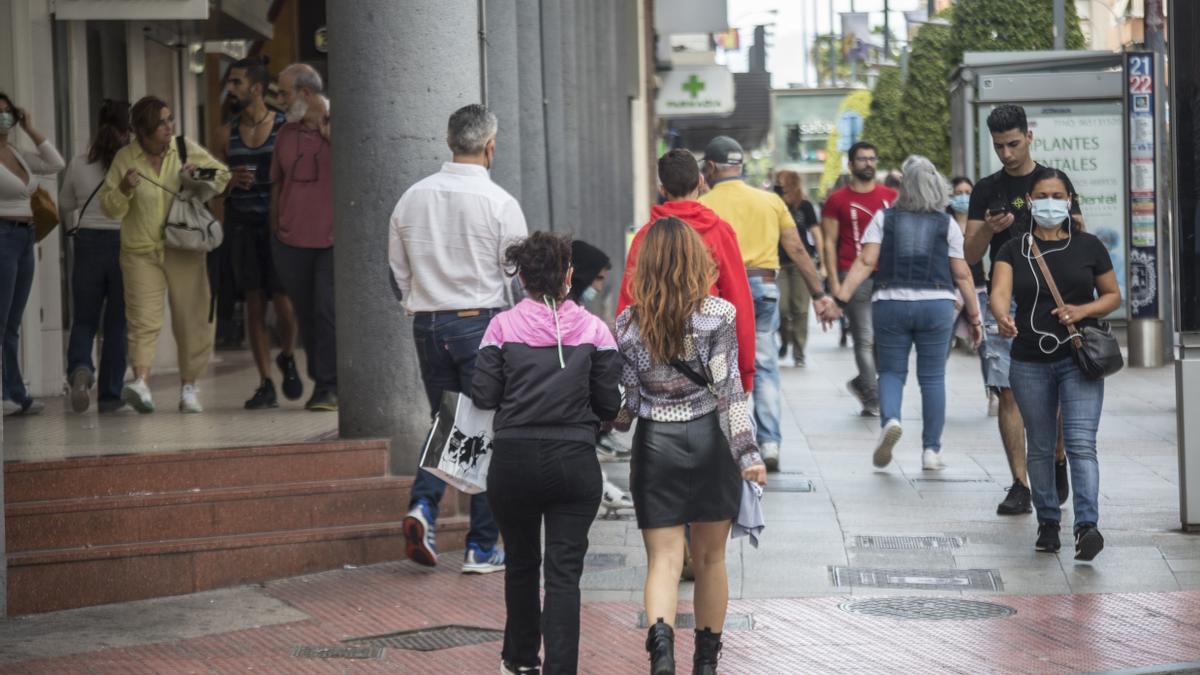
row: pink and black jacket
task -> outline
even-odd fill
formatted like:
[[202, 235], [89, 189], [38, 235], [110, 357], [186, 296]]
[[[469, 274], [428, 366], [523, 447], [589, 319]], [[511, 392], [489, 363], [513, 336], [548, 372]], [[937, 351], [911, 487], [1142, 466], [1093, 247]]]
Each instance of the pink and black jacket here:
[[606, 323], [571, 301], [558, 304], [525, 299], [512, 308], [495, 316], [485, 332], [471, 381], [471, 399], [482, 409], [495, 409], [494, 432], [496, 439], [545, 439], [595, 443], [600, 422], [612, 420], [619, 412], [622, 400], [618, 385], [623, 363], [613, 336]]

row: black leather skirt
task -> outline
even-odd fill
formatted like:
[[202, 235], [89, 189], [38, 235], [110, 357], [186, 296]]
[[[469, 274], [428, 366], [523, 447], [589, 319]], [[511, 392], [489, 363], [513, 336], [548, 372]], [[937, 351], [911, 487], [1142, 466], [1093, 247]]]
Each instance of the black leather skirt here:
[[714, 412], [689, 422], [661, 422], [639, 419], [633, 442], [630, 481], [638, 527], [642, 529], [676, 526], [693, 522], [712, 522], [735, 519], [739, 511], [742, 485], [740, 471], [733, 459], [726, 439], [720, 428], [718, 413]]

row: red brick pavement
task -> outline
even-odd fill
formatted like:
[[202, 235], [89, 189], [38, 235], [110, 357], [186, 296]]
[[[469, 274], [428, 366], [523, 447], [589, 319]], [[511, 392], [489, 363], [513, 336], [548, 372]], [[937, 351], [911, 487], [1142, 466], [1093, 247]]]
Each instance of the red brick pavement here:
[[[733, 601], [729, 611], [754, 614], [754, 631], [728, 633], [721, 672], [730, 674], [855, 672], [922, 673], [980, 673], [1089, 672], [1200, 660], [1200, 592], [1056, 596], [990, 596], [984, 599], [1016, 608], [1014, 617], [976, 621], [906, 621], [849, 614], [838, 607], [847, 597]], [[427, 653], [388, 649], [380, 660], [328, 660], [293, 658], [290, 652], [299, 645], [336, 645], [344, 639], [450, 623], [503, 628], [502, 576], [462, 577], [453, 563], [431, 571], [406, 562], [330, 572], [265, 584], [265, 592], [311, 615], [308, 620], [162, 644], [101, 650], [67, 657], [0, 666], [0, 673], [419, 673], [423, 675], [498, 672], [498, 642]], [[643, 632], [635, 627], [639, 606], [635, 603], [587, 603], [582, 617], [581, 673], [644, 673]], [[677, 649], [681, 664], [690, 664], [691, 637], [683, 634]]]

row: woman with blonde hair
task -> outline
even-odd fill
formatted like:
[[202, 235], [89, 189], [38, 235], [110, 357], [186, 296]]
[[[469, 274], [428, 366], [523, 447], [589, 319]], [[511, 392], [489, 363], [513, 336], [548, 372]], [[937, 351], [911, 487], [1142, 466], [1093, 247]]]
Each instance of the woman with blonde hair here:
[[639, 420], [634, 440], [630, 480], [637, 520], [648, 552], [648, 569], [645, 587], [645, 615], [653, 622], [646, 640], [653, 675], [674, 673], [674, 628], [679, 582], [684, 557], [685, 525], [690, 526], [690, 542], [695, 581], [696, 634], [693, 673], [715, 674], [728, 599], [725, 551], [733, 519], [738, 516], [743, 478], [764, 486], [767, 472], [758, 450], [749, 406], [738, 369], [734, 305], [708, 294], [717, 277], [716, 265], [700, 237], [684, 221], [671, 217], [651, 223], [642, 243], [631, 286], [634, 303], [617, 317], [618, 344], [624, 362], [621, 380], [627, 398], [614, 426], [627, 431], [635, 417]]
[[[792, 353], [792, 364], [797, 367], [804, 367], [808, 322], [808, 308], [811, 301], [811, 294], [798, 268], [780, 244], [779, 302], [780, 314], [780, 358], [785, 359], [790, 345]], [[824, 279], [824, 269], [818, 262], [818, 251], [822, 250], [823, 242], [819, 219], [803, 188], [799, 174], [794, 171], [782, 170], [776, 173], [775, 190], [783, 200], [798, 228], [804, 247], [817, 266], [819, 275]]]

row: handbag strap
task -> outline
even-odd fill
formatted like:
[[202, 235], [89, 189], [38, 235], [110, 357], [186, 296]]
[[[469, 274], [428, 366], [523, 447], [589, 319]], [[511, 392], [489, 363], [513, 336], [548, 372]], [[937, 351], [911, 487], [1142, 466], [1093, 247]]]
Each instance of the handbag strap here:
[[[1038, 265], [1047, 284], [1049, 290], [1057, 306], [1060, 310], [1066, 307], [1052, 275], [1036, 242], [1036, 238], [1030, 235], [1030, 251], [1036, 260]], [[1081, 339], [1077, 330], [1073, 324], [1068, 324], [1067, 329], [1076, 347], [1081, 347]]]
[[186, 141], [183, 135], [176, 136], [176, 146], [180, 159], [180, 165], [181, 167], [187, 164], [187, 150]]
[[711, 382], [705, 377], [691, 368], [690, 366], [680, 359], [674, 359], [669, 364], [676, 370], [697, 385], [708, 390], [715, 395], [715, 388]]
[[104, 184], [105, 180], [103, 178], [86, 200], [83, 206], [79, 211], [77, 218], [77, 222], [76, 226], [67, 232], [67, 236], [74, 236], [81, 227], [81, 222], [83, 215], [93, 199]]

